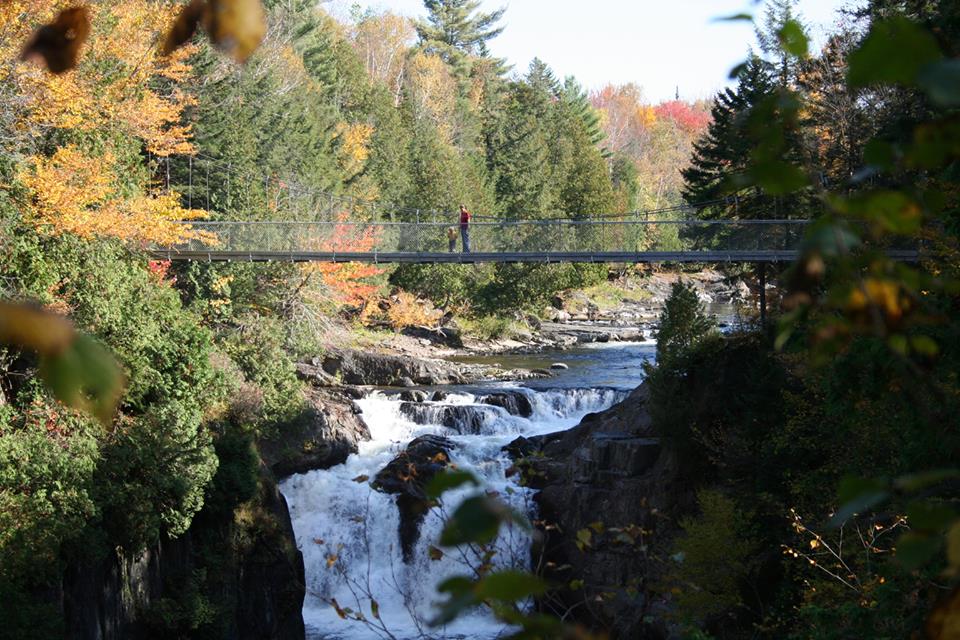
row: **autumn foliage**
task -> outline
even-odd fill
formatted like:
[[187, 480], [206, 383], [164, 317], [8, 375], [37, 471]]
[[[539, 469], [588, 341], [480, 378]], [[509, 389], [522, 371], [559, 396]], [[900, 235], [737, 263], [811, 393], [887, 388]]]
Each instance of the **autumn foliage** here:
[[[141, 163], [131, 168], [128, 155], [131, 142], [153, 157], [195, 153], [189, 125], [183, 123], [183, 113], [194, 101], [179, 85], [193, 72], [186, 60], [196, 49], [187, 45], [167, 57], [158, 54], [156, 43], [175, 15], [177, 3], [141, 0], [119, 3], [96, 3], [87, 7], [91, 32], [86, 41], [73, 40], [76, 68], [55, 75], [39, 62], [44, 47], [33, 43], [60, 23], [69, 4], [55, 0], [24, 1], [14, 0], [0, 4], [0, 83], [17, 98], [5, 101], [4, 116], [28, 153], [19, 177], [32, 196], [26, 215], [36, 226], [51, 234], [70, 233], [86, 237], [106, 236], [144, 243], [176, 243], [195, 234], [175, 221], [199, 217], [201, 212], [182, 209], [178, 194], [152, 189]], [[42, 153], [32, 143], [55, 131], [62, 132], [56, 140], [74, 140]]]
[[[355, 263], [308, 263], [301, 268], [308, 274], [319, 274], [324, 284], [337, 302], [353, 305], [363, 305], [372, 299], [377, 295], [378, 287], [369, 280], [382, 274], [383, 270], [371, 264]], [[376, 246], [380, 235], [377, 229], [371, 226], [358, 226], [348, 223], [349, 213], [341, 212], [330, 236], [314, 243], [318, 251], [340, 253], [369, 252]]]

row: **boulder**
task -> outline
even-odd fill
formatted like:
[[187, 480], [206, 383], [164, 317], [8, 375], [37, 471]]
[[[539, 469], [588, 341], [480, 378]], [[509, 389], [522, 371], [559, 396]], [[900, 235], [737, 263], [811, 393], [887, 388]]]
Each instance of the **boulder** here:
[[487, 420], [495, 417], [494, 409], [481, 406], [456, 404], [450, 405], [405, 402], [400, 405], [400, 413], [416, 424], [444, 426], [460, 434], [478, 434], [482, 433]]
[[359, 407], [345, 394], [331, 389], [309, 389], [307, 393], [308, 407], [292, 424], [286, 425], [275, 434], [262, 440], [261, 451], [264, 461], [278, 478], [319, 469], [327, 469], [343, 463], [352, 454], [357, 452], [359, 443], [371, 439], [369, 429], [361, 417]]
[[426, 341], [426, 345], [438, 344], [444, 346], [452, 348], [463, 348], [462, 332], [457, 328], [452, 326], [446, 326], [434, 328], [422, 326], [411, 326], [403, 329], [402, 334], [420, 339], [422, 341]]
[[568, 364], [558, 362], [556, 363], [551, 364], [550, 368], [553, 370], [565, 370], [569, 369], [569, 368]]
[[428, 396], [426, 392], [419, 390], [408, 390], [400, 393], [399, 397], [402, 401], [406, 402], [421, 403], [426, 401]]
[[446, 438], [434, 435], [426, 435], [415, 439], [408, 444], [406, 449], [384, 467], [375, 477], [371, 484], [375, 490], [396, 495], [396, 501], [400, 516], [400, 520], [398, 533], [404, 561], [409, 563], [412, 559], [414, 547], [420, 535], [420, 527], [430, 507], [425, 491], [426, 486], [434, 476], [449, 465], [449, 453], [454, 447], [454, 443]]
[[481, 403], [502, 408], [512, 415], [528, 418], [533, 415], [533, 408], [528, 397], [520, 392], [514, 393], [504, 392], [483, 396], [480, 400]]

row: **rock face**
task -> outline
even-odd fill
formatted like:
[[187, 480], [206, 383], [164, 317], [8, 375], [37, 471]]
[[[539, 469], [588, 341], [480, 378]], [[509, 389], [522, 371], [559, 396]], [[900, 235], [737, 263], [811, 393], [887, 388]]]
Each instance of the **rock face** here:
[[318, 367], [327, 375], [351, 385], [404, 386], [403, 381], [405, 377], [418, 385], [429, 385], [462, 383], [468, 381], [456, 365], [441, 361], [425, 360], [354, 350], [339, 349], [331, 351], [311, 364]]
[[282, 429], [280, 433], [261, 442], [261, 450], [264, 460], [278, 478], [319, 469], [327, 469], [342, 463], [352, 454], [357, 452], [359, 443], [370, 439], [370, 432], [352, 399], [340, 391], [331, 389], [308, 389], [307, 394], [309, 408], [296, 423]]
[[675, 517], [693, 500], [679, 473], [673, 454], [664, 448], [653, 432], [645, 406], [649, 394], [642, 386], [621, 404], [605, 412], [586, 416], [580, 425], [569, 431], [530, 439], [520, 438], [508, 447], [529, 484], [540, 491], [535, 496], [542, 520], [553, 527], [545, 527], [543, 548], [533, 550], [535, 558], [542, 553], [547, 581], [568, 586], [573, 581], [582, 581], [582, 587], [560, 589], [544, 606], [561, 615], [569, 606], [572, 616], [591, 628], [607, 632], [614, 639], [665, 638], [668, 632], [643, 621], [667, 605], [649, 590], [665, 563], [658, 560], [675, 532]]
[[204, 522], [199, 517], [184, 535], [174, 540], [165, 540], [133, 559], [114, 552], [94, 564], [69, 566], [64, 575], [58, 596], [69, 640], [149, 640], [160, 637], [173, 637], [169, 613], [176, 610], [187, 585], [199, 567], [198, 549], [203, 539], [211, 535], [222, 541], [224, 562], [217, 569], [222, 592], [206, 595], [215, 601], [222, 637], [244, 640], [302, 640], [305, 635], [302, 612], [305, 590], [303, 558], [293, 543], [294, 535], [286, 503], [269, 473], [264, 468], [256, 509], [271, 525], [256, 529], [254, 535], [240, 535], [232, 522]]
[[440, 436], [426, 435], [412, 440], [405, 450], [383, 468], [373, 480], [372, 485], [378, 491], [397, 495], [396, 500], [400, 515], [399, 535], [404, 561], [411, 561], [414, 548], [420, 534], [420, 527], [429, 508], [429, 503], [424, 488], [434, 476], [449, 465], [449, 453], [454, 447], [454, 442]]

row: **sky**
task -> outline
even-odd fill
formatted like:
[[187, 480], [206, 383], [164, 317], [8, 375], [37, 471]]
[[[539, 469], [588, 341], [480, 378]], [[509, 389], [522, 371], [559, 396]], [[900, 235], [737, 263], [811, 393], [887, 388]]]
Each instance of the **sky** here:
[[[678, 89], [682, 99], [708, 98], [726, 85], [729, 70], [743, 60], [749, 47], [755, 43], [752, 27], [744, 23], [717, 22], [716, 18], [744, 12], [758, 12], [757, 6], [749, 0], [481, 0], [484, 11], [506, 6], [505, 31], [489, 44], [492, 54], [506, 59], [518, 72], [524, 72], [534, 57], [539, 57], [551, 66], [558, 78], [573, 74], [587, 89], [597, 89], [608, 83], [621, 84], [633, 82], [642, 87], [646, 98], [654, 102], [672, 99]], [[821, 41], [826, 30], [838, 21], [837, 10], [853, 0], [799, 0], [799, 8], [806, 22], [811, 25], [815, 40]], [[425, 14], [422, 0], [370, 0], [358, 2], [363, 8], [386, 9], [415, 18]], [[331, 11], [345, 17], [355, 0], [332, 0]]]

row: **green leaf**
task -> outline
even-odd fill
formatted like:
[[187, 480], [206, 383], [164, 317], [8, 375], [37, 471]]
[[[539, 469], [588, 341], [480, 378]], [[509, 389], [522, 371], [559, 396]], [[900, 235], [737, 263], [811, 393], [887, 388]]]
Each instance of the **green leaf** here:
[[437, 592], [455, 594], [473, 590], [475, 583], [467, 577], [462, 576], [453, 576], [440, 583], [437, 588]]
[[458, 488], [466, 484], [471, 484], [475, 486], [480, 486], [479, 482], [473, 474], [465, 471], [446, 470], [433, 477], [426, 487], [426, 494], [428, 498], [434, 500], [438, 498], [445, 492], [452, 489]]
[[577, 533], [576, 540], [577, 547], [582, 551], [583, 549], [591, 547], [592, 539], [592, 532], [588, 529], [580, 529]]
[[753, 182], [761, 187], [770, 195], [786, 195], [807, 186], [807, 178], [801, 169], [784, 161], [776, 159], [758, 159], [751, 164], [749, 171], [749, 177]]
[[952, 59], [938, 62], [928, 65], [921, 70], [918, 77], [918, 84], [927, 94], [934, 104], [946, 108], [960, 106], [960, 60]]
[[917, 354], [931, 358], [936, 357], [940, 351], [938, 344], [933, 339], [928, 336], [922, 335], [918, 335], [910, 337], [910, 343], [913, 349]]
[[786, 52], [796, 57], [806, 57], [809, 52], [809, 39], [800, 23], [791, 19], [785, 23], [778, 33], [778, 38], [781, 48]]
[[916, 569], [928, 563], [939, 551], [941, 547], [941, 541], [939, 536], [933, 536], [914, 532], [910, 532], [901, 536], [897, 542], [895, 551], [897, 560], [908, 570]]
[[475, 583], [466, 577], [460, 576], [454, 576], [441, 583], [437, 588], [438, 592], [450, 594], [448, 600], [442, 603], [436, 617], [430, 621], [430, 625], [435, 627], [444, 625], [453, 621], [463, 612], [482, 604], [474, 592]]
[[547, 585], [540, 579], [530, 573], [513, 570], [507, 570], [491, 574], [477, 583], [476, 592], [478, 597], [485, 600], [491, 599], [509, 602], [514, 602], [544, 593]]
[[914, 232], [919, 228], [922, 221], [922, 209], [915, 201], [902, 192], [885, 190], [872, 193], [862, 198], [850, 199], [849, 204], [849, 211], [879, 225], [884, 230], [892, 233], [909, 234]]
[[833, 223], [814, 224], [807, 234], [803, 243], [803, 248], [806, 252], [819, 254], [825, 257], [834, 257], [848, 253], [861, 244], [860, 239], [849, 229], [842, 225]]
[[890, 170], [894, 168], [896, 161], [896, 152], [894, 146], [887, 142], [875, 139], [869, 141], [864, 148], [864, 162], [868, 165], [883, 170]]
[[907, 509], [907, 519], [911, 529], [929, 532], [938, 532], [944, 528], [956, 518], [956, 512], [948, 506], [927, 501], [918, 501], [910, 504]]
[[62, 352], [41, 357], [40, 375], [55, 397], [68, 406], [86, 411], [94, 415], [104, 424], [110, 423], [123, 390], [123, 374], [109, 350], [87, 334], [77, 334], [72, 343]]
[[848, 81], [852, 87], [861, 87], [878, 83], [898, 83], [908, 85], [916, 84], [922, 69], [940, 59], [941, 55], [937, 42], [931, 33], [914, 22], [902, 17], [896, 17], [875, 23], [870, 32], [859, 48], [850, 55], [849, 60]]
[[493, 541], [497, 536], [501, 522], [506, 518], [506, 507], [497, 501], [486, 496], [480, 495], [465, 500], [457, 509], [442, 531], [439, 542], [441, 546], [451, 547], [463, 544], [472, 543], [485, 544]]

